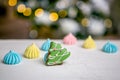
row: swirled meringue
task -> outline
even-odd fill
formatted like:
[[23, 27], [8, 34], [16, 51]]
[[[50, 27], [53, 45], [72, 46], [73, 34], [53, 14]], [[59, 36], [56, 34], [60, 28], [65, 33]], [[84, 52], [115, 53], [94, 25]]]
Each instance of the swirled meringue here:
[[107, 53], [116, 53], [118, 49], [117, 46], [109, 41], [103, 46], [102, 50]]
[[96, 46], [95, 42], [90, 35], [84, 42], [82, 47], [87, 49], [96, 48]]
[[77, 42], [77, 38], [71, 33], [68, 34], [68, 35], [64, 37], [63, 42], [65, 44], [72, 45], [76, 43]]

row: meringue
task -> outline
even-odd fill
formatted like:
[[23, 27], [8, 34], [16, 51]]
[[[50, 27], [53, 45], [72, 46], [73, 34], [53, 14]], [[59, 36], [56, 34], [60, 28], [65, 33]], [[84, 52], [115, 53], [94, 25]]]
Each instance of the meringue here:
[[118, 50], [117, 46], [109, 41], [103, 46], [102, 50], [107, 53], [116, 53]]
[[89, 49], [94, 48], [96, 48], [96, 45], [94, 41], [90, 35], [85, 41], [83, 44], [83, 48]]
[[49, 50], [51, 41], [49, 40], [51, 39], [46, 39], [48, 40], [44, 42], [41, 48], [42, 50], [47, 51]]
[[40, 51], [38, 47], [33, 43], [31, 45], [27, 47], [24, 53], [24, 56], [27, 58], [31, 59], [38, 58], [40, 55]]
[[63, 42], [65, 44], [72, 45], [76, 43], [77, 42], [77, 38], [71, 33], [68, 34], [68, 35], [64, 37]]
[[43, 62], [46, 63], [48, 55], [48, 51], [47, 54], [46, 52], [43, 58]]
[[15, 52], [12, 50], [10, 50], [4, 57], [3, 62], [6, 64], [12, 65], [20, 63], [22, 59], [20, 55], [16, 52]]

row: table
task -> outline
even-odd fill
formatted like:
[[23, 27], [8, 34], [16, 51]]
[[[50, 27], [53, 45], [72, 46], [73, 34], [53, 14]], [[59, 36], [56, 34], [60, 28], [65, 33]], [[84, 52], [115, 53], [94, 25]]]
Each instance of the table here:
[[[118, 52], [114, 54], [108, 54], [102, 51], [101, 49], [106, 42], [106, 40], [95, 40], [97, 45], [97, 48], [95, 49], [85, 49], [80, 46], [83, 44], [83, 40], [79, 40], [75, 45], [66, 45], [62, 43], [62, 40], [51, 40], [54, 41], [57, 43], [61, 43], [63, 47], [67, 48], [71, 53], [71, 55], [62, 65], [52, 66], [45, 66], [43, 62], [40, 58], [36, 59], [28, 59], [23, 57], [24, 52], [26, 47], [32, 43], [36, 43], [36, 45], [40, 48], [43, 43], [46, 40], [39, 40], [41, 39], [34, 40], [36, 39], [30, 40], [22, 39], [20, 40], [10, 39], [3, 40], [5, 39], [1, 39], [0, 42], [0, 80], [120, 80], [120, 41], [118, 40], [111, 40], [111, 42], [115, 43], [118, 47]], [[19, 53], [22, 57], [22, 61], [20, 64], [14, 65], [8, 65], [3, 63], [2, 61], [5, 54], [9, 52], [9, 50], [13, 50]], [[45, 53], [44, 51], [41, 51], [41, 56], [43, 57]]]

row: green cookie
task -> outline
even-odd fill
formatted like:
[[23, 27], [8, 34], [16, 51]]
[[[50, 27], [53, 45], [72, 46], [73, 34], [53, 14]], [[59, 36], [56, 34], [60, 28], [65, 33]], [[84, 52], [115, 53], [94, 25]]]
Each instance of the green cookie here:
[[62, 64], [64, 60], [65, 60], [70, 56], [70, 52], [68, 52], [66, 48], [62, 49], [60, 48], [62, 48], [61, 45], [53, 42], [51, 42], [51, 44], [48, 55], [47, 56], [46, 65], [55, 65]]
[[62, 48], [61, 45], [54, 42], [51, 42], [50, 46], [50, 50], [61, 49]]

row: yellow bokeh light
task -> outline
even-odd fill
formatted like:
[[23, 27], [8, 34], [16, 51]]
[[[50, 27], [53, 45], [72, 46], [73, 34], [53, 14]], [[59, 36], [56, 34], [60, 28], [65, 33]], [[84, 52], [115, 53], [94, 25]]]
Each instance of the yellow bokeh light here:
[[17, 10], [19, 13], [23, 13], [26, 9], [26, 6], [24, 4], [20, 4], [19, 6], [18, 4]]
[[10, 6], [15, 6], [17, 4], [17, 0], [8, 0], [9, 7]]
[[111, 28], [112, 26], [112, 21], [110, 19], [106, 19], [105, 18], [104, 23], [107, 28]]
[[23, 13], [24, 16], [30, 16], [32, 12], [31, 8], [26, 8], [24, 12]]
[[60, 17], [64, 18], [67, 14], [67, 11], [63, 10], [60, 10], [58, 13]]
[[81, 22], [82, 26], [87, 27], [89, 23], [89, 20], [87, 18], [83, 18]]
[[52, 21], [57, 21], [58, 19], [58, 14], [56, 12], [52, 12], [51, 14], [50, 12], [49, 19]]
[[44, 12], [44, 10], [40, 8], [39, 8], [35, 10], [35, 16], [38, 17], [42, 16]]

